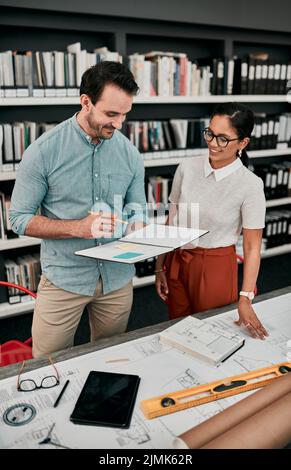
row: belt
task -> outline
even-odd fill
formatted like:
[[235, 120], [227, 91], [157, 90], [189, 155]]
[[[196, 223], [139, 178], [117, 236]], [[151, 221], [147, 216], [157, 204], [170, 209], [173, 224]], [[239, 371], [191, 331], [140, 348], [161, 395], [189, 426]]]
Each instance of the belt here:
[[215, 248], [201, 248], [199, 247], [191, 249], [178, 249], [170, 253], [170, 260], [168, 271], [170, 279], [177, 280], [179, 275], [179, 271], [182, 263], [188, 264], [192, 261], [194, 256], [199, 255], [203, 257], [203, 264], [206, 257], [211, 256], [224, 256], [235, 253], [235, 246], [231, 244], [231, 246]]

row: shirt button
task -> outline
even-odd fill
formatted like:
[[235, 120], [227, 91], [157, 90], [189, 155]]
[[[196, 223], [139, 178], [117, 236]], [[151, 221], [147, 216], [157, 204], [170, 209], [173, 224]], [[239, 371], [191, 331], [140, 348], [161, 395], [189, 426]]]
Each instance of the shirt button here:
[[98, 177], [98, 173], [95, 173], [95, 177], [97, 178]]
[[100, 264], [99, 264], [101, 268], [103, 265], [101, 262]]
[[95, 199], [97, 202], [99, 198], [97, 197], [95, 197]]

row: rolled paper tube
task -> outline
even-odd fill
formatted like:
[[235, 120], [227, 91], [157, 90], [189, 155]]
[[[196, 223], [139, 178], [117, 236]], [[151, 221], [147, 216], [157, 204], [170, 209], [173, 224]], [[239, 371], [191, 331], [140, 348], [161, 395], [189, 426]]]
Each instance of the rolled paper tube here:
[[279, 449], [284, 448], [287, 444], [291, 442], [291, 392], [290, 392], [253, 415], [225, 433], [203, 446], [202, 449]]
[[246, 419], [258, 412], [283, 396], [291, 392], [291, 373], [280, 377], [270, 384], [262, 388], [256, 392], [245, 398], [205, 421], [178, 436], [183, 440], [189, 448], [200, 448], [220, 435], [224, 433]]

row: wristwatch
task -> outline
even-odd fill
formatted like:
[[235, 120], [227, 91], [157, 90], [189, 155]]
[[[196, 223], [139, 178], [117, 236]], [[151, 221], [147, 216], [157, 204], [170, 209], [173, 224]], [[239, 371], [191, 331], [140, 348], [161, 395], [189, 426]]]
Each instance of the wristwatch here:
[[239, 294], [240, 296], [244, 296], [248, 298], [249, 300], [253, 300], [255, 296], [254, 292], [240, 291]]

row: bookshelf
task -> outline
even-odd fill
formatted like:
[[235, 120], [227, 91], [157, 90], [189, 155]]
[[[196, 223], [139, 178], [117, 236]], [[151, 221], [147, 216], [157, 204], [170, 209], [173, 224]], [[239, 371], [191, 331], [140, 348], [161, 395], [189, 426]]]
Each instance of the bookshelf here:
[[[4, 303], [0, 303], [0, 320], [2, 319], [32, 312], [34, 308], [34, 301], [31, 300], [27, 301], [14, 304]], [[291, 244], [287, 244], [282, 246], [271, 248], [261, 253], [261, 257], [262, 259], [285, 254], [291, 253]], [[133, 285], [134, 289], [149, 286], [155, 284], [155, 275], [148, 275], [150, 276], [138, 277], [136, 275], [133, 279]]]
[[[199, 156], [207, 154], [207, 150], [203, 149], [191, 149], [187, 150], [175, 150], [160, 152], [153, 152], [146, 154], [141, 154], [144, 158], [144, 164], [145, 168], [160, 167], [166, 166], [177, 165], [187, 158], [192, 157]], [[258, 158], [262, 158], [282, 156], [287, 156], [291, 155], [291, 146], [290, 148], [279, 150], [281, 149], [270, 149], [253, 151], [249, 151], [248, 155], [250, 159]], [[0, 172], [0, 181], [6, 181], [15, 180], [17, 172], [13, 171], [11, 172]]]
[[[26, 300], [28, 301], [12, 304], [6, 303], [0, 303], [0, 319], [15, 316], [32, 312], [34, 308], [35, 300]], [[136, 288], [144, 287], [153, 284], [155, 280], [155, 276], [154, 275], [150, 276], [147, 276], [143, 278], [139, 278], [135, 276], [133, 279], [133, 287]]]
[[18, 237], [20, 238], [15, 238], [7, 240], [1, 240], [0, 243], [0, 251], [5, 251], [7, 250], [20, 248], [27, 247], [36, 246], [40, 245], [40, 239], [35, 238], [31, 237]]
[[[154, 96], [149, 97], [140, 95], [134, 98], [133, 103], [138, 104], [150, 105], [167, 104], [214, 104], [235, 101], [243, 103], [291, 103], [291, 96], [279, 95], [224, 95], [202, 96], [174, 96], [170, 97]], [[30, 97], [20, 97], [18, 98], [0, 98], [0, 106], [40, 106], [79, 105], [79, 97], [46, 97], [42, 98]]]
[[29, 313], [33, 311], [35, 302], [31, 300], [28, 300], [30, 301], [15, 303], [16, 304], [2, 303], [0, 305], [0, 320], [6, 318], [16, 316], [23, 314]]
[[[67, 45], [80, 41], [83, 47], [89, 51], [101, 46], [106, 46], [111, 50], [118, 52], [125, 58], [136, 52], [141, 53], [151, 50], [185, 52], [191, 61], [202, 56], [212, 58], [238, 56], [242, 57], [250, 52], [266, 51], [272, 59], [278, 58], [282, 61], [290, 60], [291, 33], [281, 32], [209, 25], [184, 23], [172, 21], [146, 20], [132, 18], [103, 16], [99, 14], [78, 14], [73, 7], [71, 13], [20, 8], [0, 7], [0, 51], [11, 50], [56, 50], [65, 51]], [[277, 114], [290, 112], [291, 95], [285, 94], [220, 95], [204, 96], [137, 96], [128, 120], [183, 118], [187, 119], [209, 116], [215, 104], [228, 101], [236, 101], [248, 104], [257, 113]], [[59, 122], [68, 118], [79, 109], [79, 97], [37, 97], [0, 98], [0, 122], [8, 122], [30, 120], [38, 122]], [[144, 163], [147, 175], [163, 175], [168, 172], [173, 174], [177, 165], [185, 158], [202, 154], [204, 150], [198, 149], [173, 150], [166, 153], [156, 152], [144, 155]], [[291, 148], [249, 151], [249, 156], [253, 163], [270, 161], [272, 163], [286, 159], [291, 159]], [[9, 250], [28, 249], [39, 246], [39, 239], [24, 238], [0, 241], [0, 251], [4, 253]], [[2, 187], [12, 190], [17, 171], [0, 172], [0, 192]], [[273, 208], [291, 205], [291, 197], [285, 197], [267, 201], [267, 208]], [[262, 256], [266, 257], [291, 252], [291, 245], [268, 249]], [[135, 278], [134, 282], [135, 288], [153, 283], [153, 275], [147, 279]], [[27, 303], [8, 307], [18, 312], [33, 307]], [[2, 314], [2, 305], [0, 305], [0, 319]]]

